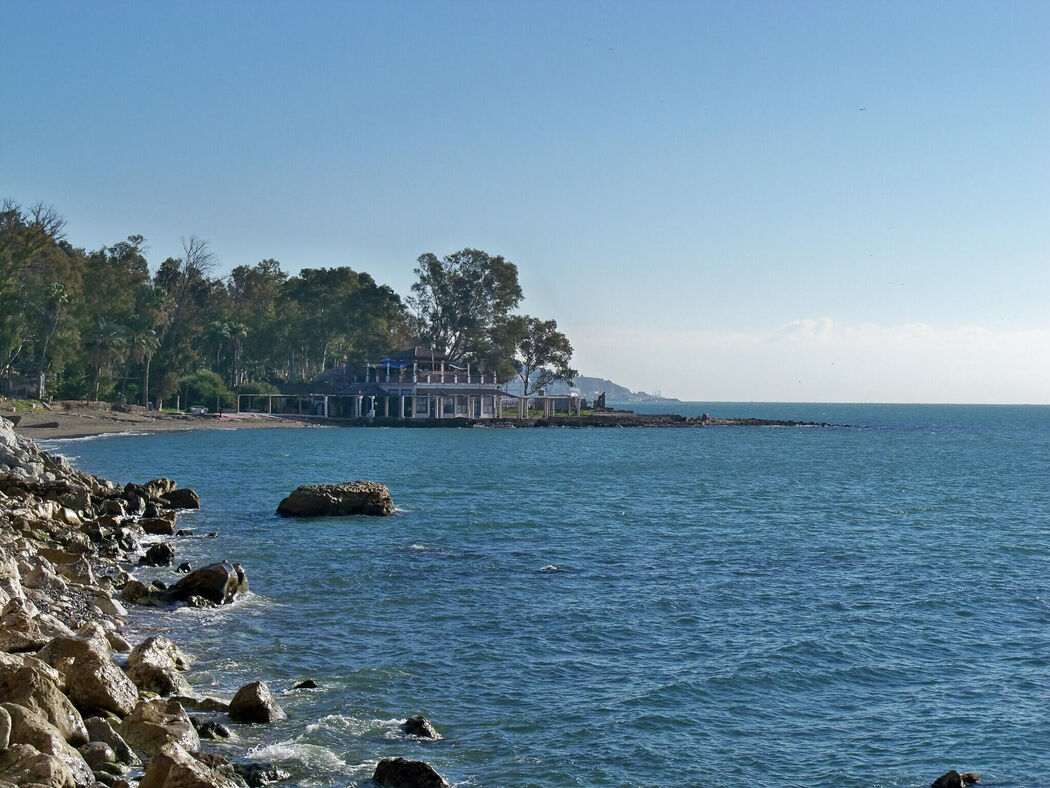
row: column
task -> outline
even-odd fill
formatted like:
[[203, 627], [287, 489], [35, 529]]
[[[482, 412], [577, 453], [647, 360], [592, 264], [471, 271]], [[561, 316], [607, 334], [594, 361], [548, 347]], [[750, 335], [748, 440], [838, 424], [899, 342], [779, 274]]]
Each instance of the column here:
[[329, 419], [329, 396], [325, 394], [323, 404], [323, 414], [325, 419]]
[[389, 418], [389, 411], [390, 397], [386, 395], [383, 399], [384, 405], [384, 418]]
[[403, 393], [399, 397], [399, 417], [400, 421], [405, 419], [406, 405], [406, 397]]
[[267, 398], [267, 412], [268, 414], [272, 414], [272, 401], [273, 395], [269, 395]]
[[356, 414], [357, 418], [361, 418], [363, 415], [363, 395], [358, 395], [356, 398]]

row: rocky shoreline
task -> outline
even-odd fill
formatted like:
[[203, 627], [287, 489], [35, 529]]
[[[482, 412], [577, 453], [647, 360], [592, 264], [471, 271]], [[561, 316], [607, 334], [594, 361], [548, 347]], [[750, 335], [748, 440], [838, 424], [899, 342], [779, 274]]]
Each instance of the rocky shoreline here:
[[[196, 695], [183, 675], [191, 660], [169, 638], [156, 634], [133, 646], [127, 639], [128, 605], [213, 607], [230, 603], [249, 590], [246, 571], [225, 559], [193, 571], [188, 565], [179, 566], [179, 581], [146, 583], [133, 575], [137, 566], [171, 566], [175, 554], [168, 540], [191, 534], [177, 527], [178, 511], [200, 506], [196, 494], [167, 479], [122, 486], [77, 470], [14, 432], [11, 422], [0, 418], [0, 788], [31, 786], [38, 788], [254, 788], [288, 778], [276, 765], [209, 752], [206, 742], [230, 737], [230, 724], [268, 724], [286, 716], [262, 680], [243, 686], [229, 701]], [[372, 776], [376, 784], [391, 786], [442, 786], [447, 784], [427, 763], [399, 759], [383, 759]], [[163, 537], [143, 552], [146, 535]], [[417, 729], [422, 723], [409, 719], [404, 730]]]

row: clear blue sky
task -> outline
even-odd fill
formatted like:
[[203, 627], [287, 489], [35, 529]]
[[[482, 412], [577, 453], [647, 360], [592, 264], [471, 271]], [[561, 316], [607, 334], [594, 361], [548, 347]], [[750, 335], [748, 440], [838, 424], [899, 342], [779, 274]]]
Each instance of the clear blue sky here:
[[580, 371], [688, 399], [867, 401], [1050, 402], [1050, 2], [636, 2], [174, 2], [0, 2], [0, 196], [53, 203], [68, 220], [68, 237], [92, 249], [136, 233], [147, 236], [152, 264], [181, 252], [181, 236], [208, 239], [224, 270], [274, 256], [287, 269], [348, 264], [407, 294], [416, 256], [473, 246], [517, 262], [530, 314], [557, 319], [574, 344]]

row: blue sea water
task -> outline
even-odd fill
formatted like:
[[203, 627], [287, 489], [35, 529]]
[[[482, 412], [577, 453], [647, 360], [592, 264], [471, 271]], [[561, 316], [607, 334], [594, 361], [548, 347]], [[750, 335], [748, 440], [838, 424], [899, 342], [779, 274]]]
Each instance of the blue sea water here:
[[[121, 481], [170, 476], [200, 492], [204, 507], [179, 523], [219, 537], [178, 540], [178, 561], [238, 560], [248, 572], [254, 595], [220, 611], [133, 612], [138, 633], [164, 629], [198, 656], [189, 678], [200, 692], [227, 696], [249, 680], [266, 679], [290, 717], [276, 726], [240, 726], [229, 752], [278, 761], [300, 786], [363, 786], [380, 756], [425, 758], [456, 786], [924, 786], [949, 768], [978, 771], [988, 786], [1045, 785], [1050, 746], [1050, 407], [660, 403], [635, 409], [823, 421], [851, 425], [839, 428], [576, 429], [312, 429], [207, 431], [49, 443], [84, 469]], [[388, 485], [400, 510], [394, 518], [280, 519], [273, 512], [278, 501], [299, 483], [376, 479]], [[415, 713], [429, 717], [446, 738], [427, 743], [400, 735], [397, 722]], [[318, 681], [319, 690], [292, 690], [305, 677]]]

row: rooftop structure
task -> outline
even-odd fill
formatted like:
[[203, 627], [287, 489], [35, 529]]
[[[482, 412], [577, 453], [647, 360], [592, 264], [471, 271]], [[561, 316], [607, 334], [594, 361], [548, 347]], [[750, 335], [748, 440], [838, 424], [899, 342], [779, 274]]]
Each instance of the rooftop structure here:
[[326, 371], [307, 386], [310, 395], [325, 395], [325, 417], [369, 417], [408, 419], [435, 419], [462, 418], [476, 420], [498, 418], [502, 411], [502, 398], [517, 399], [503, 392], [494, 373], [448, 363], [446, 354], [421, 346], [416, 346], [393, 353], [377, 361], [345, 365]]

